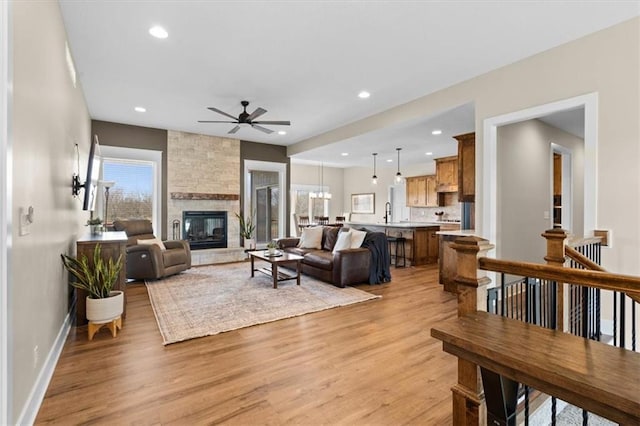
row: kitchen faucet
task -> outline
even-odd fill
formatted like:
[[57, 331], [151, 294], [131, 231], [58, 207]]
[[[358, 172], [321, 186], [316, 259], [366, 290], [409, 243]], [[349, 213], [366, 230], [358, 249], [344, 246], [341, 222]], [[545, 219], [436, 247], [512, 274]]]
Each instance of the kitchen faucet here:
[[391, 204], [390, 202], [386, 202], [385, 207], [385, 214], [384, 218], [385, 220], [385, 224], [389, 223], [389, 222], [391, 218]]

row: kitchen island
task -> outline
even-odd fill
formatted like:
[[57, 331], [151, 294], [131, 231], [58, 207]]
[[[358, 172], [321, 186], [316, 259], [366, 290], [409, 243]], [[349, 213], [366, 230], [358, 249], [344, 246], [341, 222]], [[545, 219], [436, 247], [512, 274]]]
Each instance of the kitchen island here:
[[429, 264], [433, 264], [438, 262], [438, 238], [436, 234], [440, 229], [441, 223], [431, 222], [402, 222], [380, 223], [352, 222], [348, 222], [344, 225], [358, 229], [364, 229], [372, 231], [383, 232], [388, 236], [397, 237], [404, 237], [406, 240], [405, 244], [406, 256], [408, 263], [414, 266]]
[[455, 250], [451, 246], [457, 238], [467, 236], [475, 236], [475, 230], [461, 230], [443, 231], [445, 230], [436, 232], [439, 238], [439, 259], [438, 263], [439, 267], [439, 283], [443, 286], [444, 290], [455, 294], [457, 287], [454, 281], [457, 267], [457, 259]]

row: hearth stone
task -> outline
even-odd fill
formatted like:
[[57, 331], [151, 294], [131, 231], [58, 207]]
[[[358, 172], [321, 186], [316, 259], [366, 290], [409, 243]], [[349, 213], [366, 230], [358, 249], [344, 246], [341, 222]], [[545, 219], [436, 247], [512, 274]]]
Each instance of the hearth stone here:
[[206, 249], [194, 251], [191, 252], [192, 256], [192, 265], [194, 266], [234, 262], [243, 261], [247, 259], [247, 256], [243, 248], [228, 248], [224, 249]]

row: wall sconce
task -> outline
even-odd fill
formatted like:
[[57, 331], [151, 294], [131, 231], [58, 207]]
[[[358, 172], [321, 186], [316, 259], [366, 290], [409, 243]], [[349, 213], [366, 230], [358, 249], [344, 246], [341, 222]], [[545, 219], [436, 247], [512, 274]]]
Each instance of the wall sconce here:
[[376, 156], [378, 155], [377, 153], [373, 153], [373, 169], [372, 184], [376, 185], [377, 184], [376, 165]]

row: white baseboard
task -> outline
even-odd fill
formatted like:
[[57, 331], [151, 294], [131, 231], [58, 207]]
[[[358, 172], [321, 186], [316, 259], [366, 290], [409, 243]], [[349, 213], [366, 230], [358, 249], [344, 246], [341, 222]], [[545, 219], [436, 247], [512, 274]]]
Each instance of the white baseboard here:
[[16, 424], [25, 425], [31, 425], [34, 423], [47, 390], [66, 340], [71, 328], [71, 315], [74, 311], [70, 311], [66, 316], [61, 328], [51, 349], [48, 354], [46, 359], [39, 374], [20, 415], [17, 420]]

